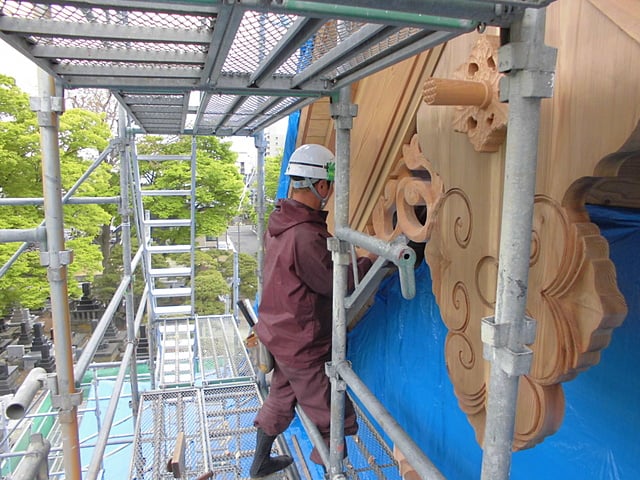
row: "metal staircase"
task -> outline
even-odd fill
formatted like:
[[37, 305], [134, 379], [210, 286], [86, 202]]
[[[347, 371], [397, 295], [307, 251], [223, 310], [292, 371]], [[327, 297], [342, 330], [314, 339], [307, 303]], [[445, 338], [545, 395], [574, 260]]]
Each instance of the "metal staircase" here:
[[[132, 156], [134, 193], [139, 230], [144, 256], [145, 277], [149, 293], [149, 310], [151, 329], [157, 340], [156, 384], [162, 388], [173, 386], [192, 386], [194, 382], [193, 360], [195, 356], [196, 332], [194, 320], [195, 282], [195, 233], [196, 145], [194, 137], [190, 155], [138, 155], [134, 146]], [[140, 162], [160, 162], [161, 161], [190, 162], [191, 180], [189, 189], [154, 189], [152, 185], [146, 185], [140, 172]], [[183, 197], [189, 204], [189, 218], [163, 218], [163, 212], [153, 212], [145, 209], [145, 199], [156, 197], [173, 197]], [[160, 244], [154, 237], [154, 231], [163, 228], [174, 228], [189, 229], [190, 244]], [[190, 253], [189, 262], [185, 264], [184, 253]]]

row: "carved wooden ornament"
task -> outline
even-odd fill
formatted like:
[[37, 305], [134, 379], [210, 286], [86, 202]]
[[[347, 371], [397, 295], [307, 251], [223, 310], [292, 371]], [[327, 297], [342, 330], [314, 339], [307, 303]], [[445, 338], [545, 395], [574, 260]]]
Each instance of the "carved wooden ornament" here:
[[[432, 165], [424, 156], [419, 148], [417, 135], [414, 135], [409, 144], [403, 146], [402, 151], [403, 155], [398, 166], [385, 185], [384, 192], [377, 202], [372, 214], [372, 223], [375, 236], [386, 241], [393, 239], [402, 232], [411, 240], [422, 243], [427, 241], [434, 223], [443, 193], [443, 185], [439, 175], [433, 171]], [[426, 208], [426, 219], [422, 218], [419, 214], [420, 207]]]
[[[532, 447], [559, 428], [564, 415], [564, 398], [561, 382], [574, 378], [578, 373], [599, 362], [600, 351], [608, 345], [613, 329], [620, 325], [626, 314], [626, 303], [617, 288], [615, 270], [609, 258], [608, 245], [596, 226], [585, 216], [584, 201], [592, 185], [603, 185], [601, 178], [585, 189], [583, 180], [577, 181], [562, 204], [545, 195], [536, 195], [535, 201], [527, 312], [537, 323], [536, 340], [531, 347], [534, 353], [531, 373], [520, 380], [514, 446], [515, 450]], [[376, 237], [389, 240], [402, 232], [415, 242], [426, 242], [425, 255], [432, 272], [433, 290], [448, 331], [445, 348], [446, 364], [460, 407], [467, 415], [481, 445], [484, 437], [489, 365], [482, 357], [483, 346], [480, 333], [481, 318], [494, 313], [498, 261], [496, 252], [481, 238], [474, 238], [474, 225], [479, 213], [463, 190], [455, 187], [445, 191], [441, 178], [422, 153], [415, 135], [409, 144], [403, 147], [403, 156], [373, 212], [372, 226]], [[615, 173], [625, 172], [638, 192], [640, 184], [640, 151], [632, 154], [626, 151], [606, 157], [601, 163], [615, 164]], [[414, 211], [419, 205], [427, 208], [426, 220], [417, 218]], [[640, 139], [640, 125], [634, 134]], [[625, 146], [636, 145], [631, 139]], [[609, 181], [622, 181], [611, 177]]]
[[497, 50], [499, 46], [499, 37], [482, 35], [473, 49], [467, 62], [463, 64], [453, 73], [454, 79], [431, 78], [424, 83], [423, 98], [428, 105], [457, 105], [453, 123], [453, 130], [467, 134], [475, 150], [479, 152], [496, 152], [505, 141], [508, 112], [507, 105], [499, 102], [499, 82], [501, 75], [497, 68]]
[[[617, 288], [615, 268], [609, 258], [608, 244], [595, 224], [589, 222], [583, 203], [567, 202], [563, 205], [546, 195], [535, 195], [527, 310], [527, 314], [536, 321], [536, 340], [532, 346], [533, 362], [530, 374], [522, 378], [519, 387], [514, 444], [514, 450], [532, 447], [558, 430], [564, 415], [564, 396], [561, 384], [599, 362], [601, 350], [609, 344], [612, 330], [621, 324], [627, 312], [624, 299]], [[446, 191], [441, 201], [437, 221], [426, 249], [426, 258], [432, 272], [433, 288], [444, 322], [449, 330], [445, 347], [446, 363], [460, 407], [467, 415], [481, 445], [484, 437], [489, 365], [482, 357], [483, 346], [480, 334], [480, 318], [494, 314], [498, 256], [482, 239], [474, 239], [474, 221], [482, 217], [462, 189], [453, 188]]]

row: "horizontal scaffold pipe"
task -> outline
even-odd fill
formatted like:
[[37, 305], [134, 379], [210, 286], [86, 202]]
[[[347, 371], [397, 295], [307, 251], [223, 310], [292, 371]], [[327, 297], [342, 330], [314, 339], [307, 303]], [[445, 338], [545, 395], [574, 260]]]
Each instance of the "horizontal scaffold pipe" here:
[[[79, 386], [101, 343], [108, 327], [122, 299], [131, 280], [132, 276], [124, 276], [121, 282], [102, 316], [76, 364], [74, 371], [74, 378], [76, 386]], [[142, 257], [142, 249], [139, 249], [132, 262], [132, 272]]]
[[352, 390], [354, 394], [362, 403], [395, 445], [402, 453], [421, 479], [428, 480], [441, 480], [445, 478], [414, 442], [350, 367], [347, 361], [336, 365], [337, 372]]
[[0, 243], [23, 242], [27, 242], [32, 243], [45, 241], [46, 237], [46, 229], [43, 227], [38, 227], [31, 229], [0, 229]]
[[335, 236], [339, 239], [348, 242], [386, 259], [392, 262], [398, 267], [400, 278], [402, 295], [406, 299], [412, 299], [415, 295], [415, 280], [414, 269], [416, 258], [416, 253], [412, 248], [406, 245], [406, 238], [402, 236], [390, 243], [347, 227], [336, 227]]
[[[110, 197], [74, 197], [63, 201], [64, 204], [75, 205], [100, 204], [117, 204], [121, 201], [119, 196], [112, 196]], [[44, 204], [44, 198], [28, 197], [22, 198], [0, 198], [0, 206], [38, 206]]]
[[381, 22], [386, 24], [415, 25], [430, 27], [440, 30], [461, 30], [465, 31], [475, 28], [478, 22], [463, 18], [454, 18], [422, 13], [398, 11], [381, 8], [374, 8], [345, 4], [318, 2], [303, 0], [282, 0], [282, 7], [289, 12], [302, 15], [321, 15], [373, 22]]

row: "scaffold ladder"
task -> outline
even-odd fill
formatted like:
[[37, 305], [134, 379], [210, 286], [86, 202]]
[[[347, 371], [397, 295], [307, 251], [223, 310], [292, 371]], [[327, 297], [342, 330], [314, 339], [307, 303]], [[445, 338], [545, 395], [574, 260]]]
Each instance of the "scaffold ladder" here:
[[[133, 163], [133, 181], [137, 220], [144, 256], [145, 279], [149, 293], [149, 311], [152, 334], [157, 340], [157, 351], [156, 380], [159, 387], [178, 386], [192, 386], [194, 382], [194, 367], [193, 360], [195, 356], [196, 332], [194, 321], [195, 281], [195, 213], [196, 171], [196, 141], [193, 137], [190, 155], [138, 155], [134, 146], [132, 155]], [[167, 162], [190, 162], [191, 179], [189, 188], [177, 188], [185, 185], [177, 185], [175, 189], [157, 189], [141, 175], [140, 162]], [[153, 202], [144, 202], [155, 197], [182, 197], [189, 205], [189, 216], [185, 218], [165, 218], [164, 212], [152, 212], [147, 206]], [[167, 244], [158, 242], [154, 236], [155, 230], [163, 228], [189, 229], [190, 242], [186, 244]]]

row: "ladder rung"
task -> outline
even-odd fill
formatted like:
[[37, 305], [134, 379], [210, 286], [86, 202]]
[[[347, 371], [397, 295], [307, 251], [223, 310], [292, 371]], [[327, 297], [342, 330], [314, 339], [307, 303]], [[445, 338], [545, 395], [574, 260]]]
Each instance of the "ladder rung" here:
[[141, 190], [140, 192], [142, 196], [183, 196], [191, 194], [191, 190]]
[[170, 161], [177, 160], [181, 161], [185, 160], [190, 161], [192, 157], [189, 155], [137, 155], [137, 159], [141, 161]]
[[155, 308], [155, 313], [159, 315], [187, 314], [191, 314], [191, 305], [180, 305], [176, 306], [159, 306]]
[[151, 277], [157, 278], [160, 277], [170, 277], [191, 276], [191, 267], [171, 267], [169, 268], [161, 268], [151, 269], [149, 273]]
[[147, 247], [150, 253], [189, 253], [192, 249], [191, 245], [156, 245]]
[[152, 219], [150, 220], [144, 220], [144, 224], [150, 227], [176, 227], [191, 226], [191, 219]]
[[152, 295], [156, 297], [161, 297], [165, 298], [170, 297], [185, 297], [190, 296], [192, 291], [190, 287], [180, 287], [176, 288], [168, 288], [152, 289]]

